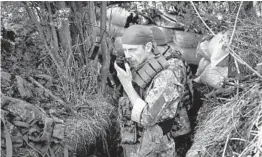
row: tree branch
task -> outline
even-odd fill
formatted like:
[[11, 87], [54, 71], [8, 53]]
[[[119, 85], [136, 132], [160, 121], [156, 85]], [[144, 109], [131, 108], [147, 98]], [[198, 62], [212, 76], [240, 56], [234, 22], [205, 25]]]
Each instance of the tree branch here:
[[[230, 46], [232, 42], [234, 34], [235, 34], [236, 26], [237, 22], [241, 7], [243, 3], [243, 2], [242, 0], [238, 10], [236, 18], [234, 25], [233, 31], [229, 42], [228, 46]], [[237, 58], [234, 58], [234, 62], [237, 69], [237, 99], [239, 95], [239, 82], [240, 72], [237, 60], [235, 59]]]
[[228, 45], [230, 45], [232, 42], [233, 38], [236, 28], [236, 26], [238, 18], [242, 4], [243, 4], [243, 2], [242, 0], [238, 10], [236, 18], [234, 25], [233, 31], [231, 36], [230, 41]]
[[57, 101], [63, 105], [68, 107], [68, 105], [60, 98], [54, 95], [51, 91], [47, 89], [33, 78], [31, 77], [29, 77], [29, 80], [37, 86], [41, 88], [50, 96], [56, 101]]
[[249, 65], [244, 61], [243, 61], [241, 57], [238, 57], [240, 56], [236, 54], [233, 49], [229, 48], [231, 52], [230, 53], [238, 62], [246, 66], [253, 72], [262, 79], [262, 76], [255, 70]]
[[190, 1], [192, 5], [198, 16], [204, 24], [209, 31], [214, 35], [215, 35], [215, 34], [205, 22], [202, 17], [201, 17], [194, 4], [193, 1]]
[[62, 60], [60, 59], [58, 54], [54, 52], [53, 53], [51, 49], [48, 45], [46, 40], [44, 39], [46, 39], [44, 35], [44, 32], [42, 27], [38, 21], [36, 17], [36, 16], [35, 12], [30, 9], [27, 3], [28, 2], [23, 2], [24, 6], [28, 13], [32, 22], [34, 23], [37, 28], [39, 32], [40, 36], [44, 42], [44, 45], [50, 56], [58, 69], [59, 72], [62, 72], [62, 69], [61, 64]]

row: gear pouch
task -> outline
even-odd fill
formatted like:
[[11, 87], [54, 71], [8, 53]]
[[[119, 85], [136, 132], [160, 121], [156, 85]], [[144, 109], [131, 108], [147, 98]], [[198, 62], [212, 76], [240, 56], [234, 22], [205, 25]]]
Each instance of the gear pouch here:
[[137, 129], [135, 124], [130, 125], [132, 126], [126, 126], [122, 128], [121, 129], [121, 134], [122, 144], [135, 144], [137, 141]]

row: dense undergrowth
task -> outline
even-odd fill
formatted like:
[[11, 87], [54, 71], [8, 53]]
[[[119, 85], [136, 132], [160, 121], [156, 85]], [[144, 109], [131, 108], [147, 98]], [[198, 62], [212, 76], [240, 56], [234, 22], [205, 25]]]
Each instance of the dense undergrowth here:
[[[66, 125], [66, 131], [65, 142], [69, 145], [70, 156], [87, 156], [95, 154], [99, 156], [118, 156], [121, 151], [119, 145], [120, 139], [118, 125], [116, 121], [116, 107], [117, 101], [112, 98], [112, 88], [108, 87], [107, 92], [103, 95], [99, 92], [97, 78], [99, 74], [97, 70], [97, 60], [89, 60], [81, 52], [90, 50], [91, 42], [86, 42], [89, 38], [86, 31], [89, 27], [82, 28], [82, 23], [87, 17], [79, 18], [81, 25], [74, 25], [75, 31], [79, 36], [75, 36], [71, 54], [60, 47], [58, 52], [64, 64], [62, 74], [57, 68], [50, 55], [49, 50], [45, 45], [52, 37], [46, 35], [44, 41], [39, 32], [30, 21], [22, 3], [1, 3], [1, 12], [4, 22], [10, 24], [16, 33], [16, 41], [1, 39], [1, 93], [7, 96], [22, 99], [32, 104], [39, 106], [49, 113], [63, 120]], [[231, 56], [230, 65], [230, 78], [226, 87], [230, 93], [215, 92], [208, 87], [202, 87], [199, 92], [203, 93], [204, 103], [198, 114], [197, 126], [192, 135], [180, 139], [191, 141], [178, 148], [182, 153], [178, 154], [184, 156], [193, 142], [192, 146], [187, 155], [189, 157], [201, 155], [206, 156], [244, 156], [256, 154], [261, 146], [261, 112], [261, 99], [261, 79], [252, 71], [258, 63], [262, 63], [262, 20], [248, 7], [250, 3], [244, 2], [239, 16], [236, 16], [240, 2], [208, 2], [206, 3], [194, 3], [201, 16], [214, 33], [229, 30], [233, 33], [231, 48], [235, 56]], [[202, 22], [189, 2], [169, 2], [174, 5], [181, 16], [178, 20], [186, 25], [186, 30], [203, 34], [212, 34]], [[40, 11], [41, 24], [47, 34], [51, 32], [51, 24], [47, 26], [49, 13]], [[38, 156], [31, 148], [14, 150], [16, 156]], [[35, 8], [44, 4], [31, 2], [31, 6]], [[52, 3], [50, 12], [55, 13], [56, 5]], [[74, 18], [81, 17], [77, 11]], [[62, 149], [56, 153], [62, 156]], [[8, 17], [9, 12], [16, 16]], [[238, 63], [233, 61], [238, 56]], [[1, 148], [1, 155], [6, 154]], [[36, 85], [34, 81], [38, 82], [42, 86]], [[52, 41], [46, 45], [51, 47]], [[237, 20], [237, 26], [233, 25]], [[88, 13], [83, 11], [83, 15]]]

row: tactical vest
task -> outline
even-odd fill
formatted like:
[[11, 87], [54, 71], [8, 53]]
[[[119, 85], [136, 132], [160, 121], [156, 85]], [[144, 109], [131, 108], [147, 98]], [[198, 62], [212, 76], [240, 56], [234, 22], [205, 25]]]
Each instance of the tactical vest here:
[[133, 72], [133, 81], [140, 87], [144, 89], [152, 80], [158, 73], [164, 69], [168, 68], [169, 65], [167, 61], [164, 56], [160, 55], [159, 55], [155, 57], [150, 59], [139, 69]]

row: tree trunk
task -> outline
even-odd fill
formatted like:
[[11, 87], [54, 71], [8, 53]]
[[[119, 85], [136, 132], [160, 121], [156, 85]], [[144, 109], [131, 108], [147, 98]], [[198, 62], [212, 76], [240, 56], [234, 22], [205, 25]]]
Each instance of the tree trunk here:
[[[70, 27], [72, 28], [70, 28], [72, 39], [72, 43], [76, 49], [77, 54], [79, 54], [78, 56], [74, 56], [76, 57], [78, 61], [80, 66], [82, 66], [86, 64], [86, 57], [88, 53], [88, 50], [90, 46], [87, 46], [87, 45], [89, 41], [88, 37], [88, 33], [84, 33], [87, 32], [85, 28], [87, 18], [84, 17], [85, 13], [83, 9], [83, 2], [71, 2], [71, 19], [72, 23]], [[87, 34], [87, 37], [84, 35]], [[86, 2], [89, 3], [91, 2]]]
[[[91, 2], [88, 2], [87, 9], [87, 14], [88, 12], [86, 19], [87, 19], [86, 28], [89, 38], [88, 36], [90, 42], [87, 44], [88, 48], [92, 48], [92, 47], [96, 42], [96, 30], [94, 26], [95, 24], [96, 26], [96, 19], [95, 10], [95, 6], [93, 1], [89, 1]], [[86, 59], [88, 62], [89, 58], [88, 57], [93, 53], [93, 49], [90, 49], [89, 54], [86, 54]], [[97, 62], [97, 60], [94, 61]]]
[[[67, 57], [70, 54], [71, 50], [71, 38], [69, 26], [69, 21], [67, 15], [65, 15], [67, 13], [64, 13], [64, 18], [65, 19], [61, 21], [62, 24], [60, 28], [58, 28], [59, 30], [59, 36], [61, 41], [59, 42], [61, 42], [61, 46], [64, 52], [67, 53]], [[65, 2], [64, 1], [60, 1], [59, 4], [59, 9], [63, 12], [67, 11], [66, 10]]]
[[50, 25], [52, 33], [52, 40], [51, 44], [53, 48], [54, 51], [57, 52], [58, 52], [59, 47], [58, 46], [58, 38], [56, 30], [54, 26], [54, 22], [53, 20], [51, 8], [50, 3], [46, 3], [46, 5], [48, 9], [49, 20], [48, 22], [52, 25]]
[[[103, 32], [105, 31], [100, 31], [101, 33], [101, 40], [102, 38], [101, 45], [101, 49], [103, 61], [102, 63], [101, 74], [101, 79], [100, 90], [101, 94], [104, 94], [106, 85], [107, 77], [109, 72], [110, 56], [110, 55], [107, 49], [106, 38], [106, 33]], [[106, 1], [102, 1], [101, 8], [101, 20], [100, 18], [101, 28], [105, 30], [106, 30], [106, 7], [107, 3]]]
[[[95, 8], [94, 1], [90, 1], [89, 4], [89, 16], [90, 22], [91, 24], [96, 25], [96, 21]], [[95, 30], [96, 31], [95, 27], [90, 25], [90, 27], [88, 28], [91, 28], [87, 30], [89, 30], [89, 34], [91, 37], [91, 41], [94, 42], [96, 41], [96, 34]]]
[[59, 52], [54, 49], [55, 48], [50, 48], [48, 45], [48, 43], [45, 37], [43, 28], [40, 24], [40, 23], [37, 19], [37, 17], [34, 11], [28, 6], [27, 2], [22, 3], [24, 4], [25, 8], [27, 11], [30, 17], [30, 18], [33, 23], [37, 28], [39, 32], [40, 36], [42, 39], [44, 43], [44, 45], [50, 56], [54, 62], [57, 68], [59, 73], [61, 73], [63, 68], [63, 62], [58, 53]]

